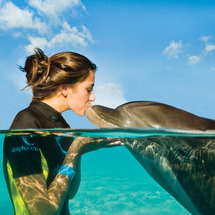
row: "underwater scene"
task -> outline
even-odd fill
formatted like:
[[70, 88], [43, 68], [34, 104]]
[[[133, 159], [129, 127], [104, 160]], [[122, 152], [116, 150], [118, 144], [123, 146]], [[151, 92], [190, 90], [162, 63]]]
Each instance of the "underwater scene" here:
[[[69, 202], [70, 214], [133, 214], [144, 214], [155, 215], [166, 214], [170, 215], [187, 214], [213, 214], [214, 210], [214, 169], [212, 165], [215, 159], [215, 146], [214, 142], [215, 136], [215, 131], [199, 132], [178, 130], [172, 129], [140, 128], [112, 128], [110, 129], [50, 129], [34, 130], [30, 129], [18, 130], [4, 130], [0, 131], [1, 154], [0, 153], [1, 164], [3, 161], [3, 146], [5, 135], [14, 136], [20, 135], [29, 136], [38, 136], [42, 138], [50, 135], [62, 138], [68, 138], [81, 136], [88, 137], [107, 137], [120, 138], [126, 145], [117, 147], [100, 149], [83, 155], [81, 167], [81, 183], [77, 194], [74, 199]], [[13, 214], [13, 209], [4, 179], [3, 170], [0, 173], [0, 204], [1, 214]]]

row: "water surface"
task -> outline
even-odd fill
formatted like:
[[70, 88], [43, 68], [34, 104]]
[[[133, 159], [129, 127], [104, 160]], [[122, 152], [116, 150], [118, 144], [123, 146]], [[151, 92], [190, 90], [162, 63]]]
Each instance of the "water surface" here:
[[[167, 215], [190, 214], [187, 210], [182, 207], [178, 202], [152, 179], [144, 169], [133, 157], [124, 146], [119, 147], [102, 149], [83, 155], [82, 160], [82, 179], [78, 194], [70, 203], [70, 208], [71, 214], [120, 214], [124, 215], [129, 214], [136, 215], [143, 214], [158, 215], [165, 214]], [[17, 130], [0, 130], [0, 137], [1, 149], [0, 158], [2, 164], [2, 154], [4, 135], [39, 135], [41, 136], [54, 135], [66, 137], [76, 136], [105, 137], [116, 137], [125, 138], [150, 137], [154, 136], [162, 138], [166, 136], [187, 137], [208, 137], [215, 138], [215, 131], [202, 132], [186, 131], [172, 129], [138, 128], [117, 128], [113, 129], [49, 129], [35, 130], [31, 129]], [[3, 175], [1, 170], [0, 177], [0, 204], [1, 214], [12, 214], [12, 208]]]

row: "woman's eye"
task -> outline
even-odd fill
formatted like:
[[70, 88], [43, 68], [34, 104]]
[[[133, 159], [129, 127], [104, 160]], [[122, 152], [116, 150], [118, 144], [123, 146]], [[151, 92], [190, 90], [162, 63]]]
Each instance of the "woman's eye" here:
[[87, 92], [90, 93], [92, 92], [92, 89], [87, 89]]

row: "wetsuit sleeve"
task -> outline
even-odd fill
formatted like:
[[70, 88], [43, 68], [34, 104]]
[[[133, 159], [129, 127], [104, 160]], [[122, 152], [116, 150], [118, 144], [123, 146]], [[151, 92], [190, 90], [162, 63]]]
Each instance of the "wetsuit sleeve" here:
[[[11, 136], [7, 136], [5, 137], [4, 146], [4, 156], [6, 157], [9, 162], [13, 172], [13, 177], [15, 178], [28, 175], [34, 174], [38, 174], [42, 173], [41, 160], [41, 156], [39, 147], [39, 143], [38, 138], [40, 137], [28, 135], [13, 135]], [[22, 110], [15, 118], [12, 124], [10, 129], [15, 129], [34, 128], [38, 128], [38, 125], [37, 120], [31, 112], [23, 111]]]

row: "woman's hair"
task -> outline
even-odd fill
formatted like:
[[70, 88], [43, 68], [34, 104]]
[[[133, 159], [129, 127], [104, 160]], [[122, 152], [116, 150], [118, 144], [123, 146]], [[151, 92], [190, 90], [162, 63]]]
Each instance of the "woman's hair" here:
[[36, 47], [34, 54], [26, 58], [25, 66], [19, 68], [24, 72], [26, 72], [27, 83], [27, 87], [32, 87], [33, 96], [32, 101], [40, 101], [45, 98], [49, 97], [55, 93], [60, 85], [69, 84], [67, 85], [73, 86], [78, 83], [83, 82], [88, 76], [91, 71], [95, 72], [97, 68], [95, 64], [92, 63], [89, 59], [82, 55], [72, 52], [62, 52], [54, 55], [50, 57], [46, 56], [42, 50]]

